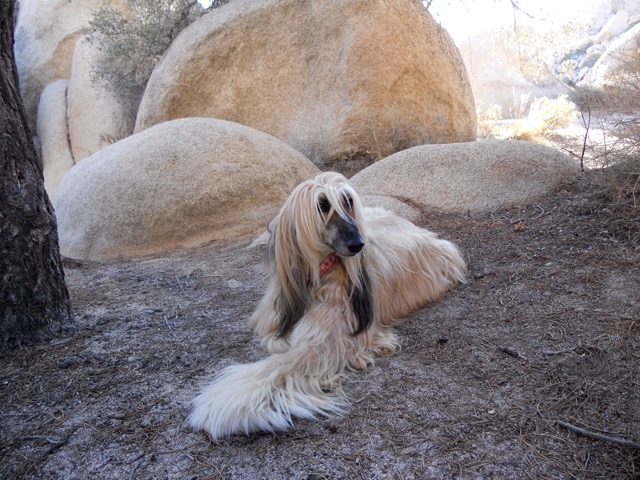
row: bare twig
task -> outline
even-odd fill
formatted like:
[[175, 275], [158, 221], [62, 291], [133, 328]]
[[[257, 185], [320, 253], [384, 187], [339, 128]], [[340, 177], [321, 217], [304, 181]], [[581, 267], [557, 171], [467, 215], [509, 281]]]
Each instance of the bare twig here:
[[556, 351], [552, 351], [546, 350], [542, 352], [546, 356], [554, 356], [569, 353], [575, 352], [575, 348], [570, 348], [568, 349]]
[[587, 108], [588, 115], [586, 120], [585, 117], [584, 112], [585, 111], [581, 110], [581, 115], [583, 123], [585, 127], [585, 133], [583, 141], [582, 152], [580, 157], [580, 161], [581, 171], [584, 172], [584, 159], [588, 138], [591, 120], [591, 109], [589, 105]]
[[584, 436], [594, 439], [601, 440], [617, 444], [625, 447], [632, 448], [640, 450], [640, 444], [631, 440], [622, 439], [620, 438], [602, 434], [594, 432], [571, 424], [557, 419], [556, 423], [560, 426], [567, 429]]
[[52, 444], [52, 446], [42, 453], [40, 456], [41, 459], [53, 453], [62, 447], [67, 445], [71, 437], [80, 426], [73, 426], [67, 434], [59, 441]]

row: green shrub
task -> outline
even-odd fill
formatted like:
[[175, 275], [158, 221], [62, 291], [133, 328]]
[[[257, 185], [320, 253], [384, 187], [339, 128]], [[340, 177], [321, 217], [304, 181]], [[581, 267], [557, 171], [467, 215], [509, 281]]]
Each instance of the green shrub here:
[[[128, 0], [129, 11], [124, 13], [109, 7], [104, 7], [96, 12], [84, 32], [90, 42], [100, 50], [101, 54], [92, 71], [92, 80], [113, 92], [123, 106], [129, 108], [134, 116], [147, 83], [154, 67], [177, 35], [187, 26], [206, 11], [196, 0]], [[228, 0], [216, 0], [210, 8], [226, 4]]]

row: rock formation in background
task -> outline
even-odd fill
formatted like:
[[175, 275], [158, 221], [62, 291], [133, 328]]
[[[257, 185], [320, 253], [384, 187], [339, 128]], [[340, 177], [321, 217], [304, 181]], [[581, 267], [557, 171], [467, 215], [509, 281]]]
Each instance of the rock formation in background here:
[[19, 74], [21, 93], [29, 120], [31, 131], [35, 132], [36, 116], [40, 95], [48, 84], [59, 79], [69, 79], [70, 75], [72, 58], [76, 42], [81, 35], [81, 29], [87, 26], [92, 16], [92, 12], [106, 5], [119, 9], [128, 9], [126, 0], [20, 0], [15, 36], [15, 48], [16, 62]]
[[636, 0], [613, 0], [609, 2], [603, 2], [607, 8], [600, 11], [600, 15], [594, 19], [590, 30], [586, 32], [568, 52], [556, 61], [554, 68], [562, 82], [571, 85], [585, 85], [601, 86], [629, 65], [640, 65], [640, 2]]
[[41, 144], [41, 155], [45, 185], [46, 190], [51, 200], [55, 198], [58, 188], [65, 174], [75, 163], [70, 149], [67, 119], [67, 100], [68, 80], [61, 79], [49, 84], [41, 94], [38, 110], [36, 132]]

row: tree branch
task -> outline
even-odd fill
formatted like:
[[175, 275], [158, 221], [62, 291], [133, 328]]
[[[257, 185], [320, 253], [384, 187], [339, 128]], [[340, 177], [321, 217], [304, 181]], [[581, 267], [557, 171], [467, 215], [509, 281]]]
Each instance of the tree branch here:
[[631, 440], [623, 439], [590, 431], [585, 429], [557, 419], [556, 423], [560, 426], [570, 430], [578, 434], [594, 439], [601, 440], [617, 444], [626, 447], [640, 450], [640, 444]]

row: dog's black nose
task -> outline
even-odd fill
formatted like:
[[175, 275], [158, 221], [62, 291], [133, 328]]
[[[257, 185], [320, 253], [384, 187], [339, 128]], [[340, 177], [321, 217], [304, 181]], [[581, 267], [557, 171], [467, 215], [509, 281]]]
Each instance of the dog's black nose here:
[[348, 249], [350, 253], [355, 255], [361, 251], [364, 245], [361, 240], [354, 240], [348, 244]]

